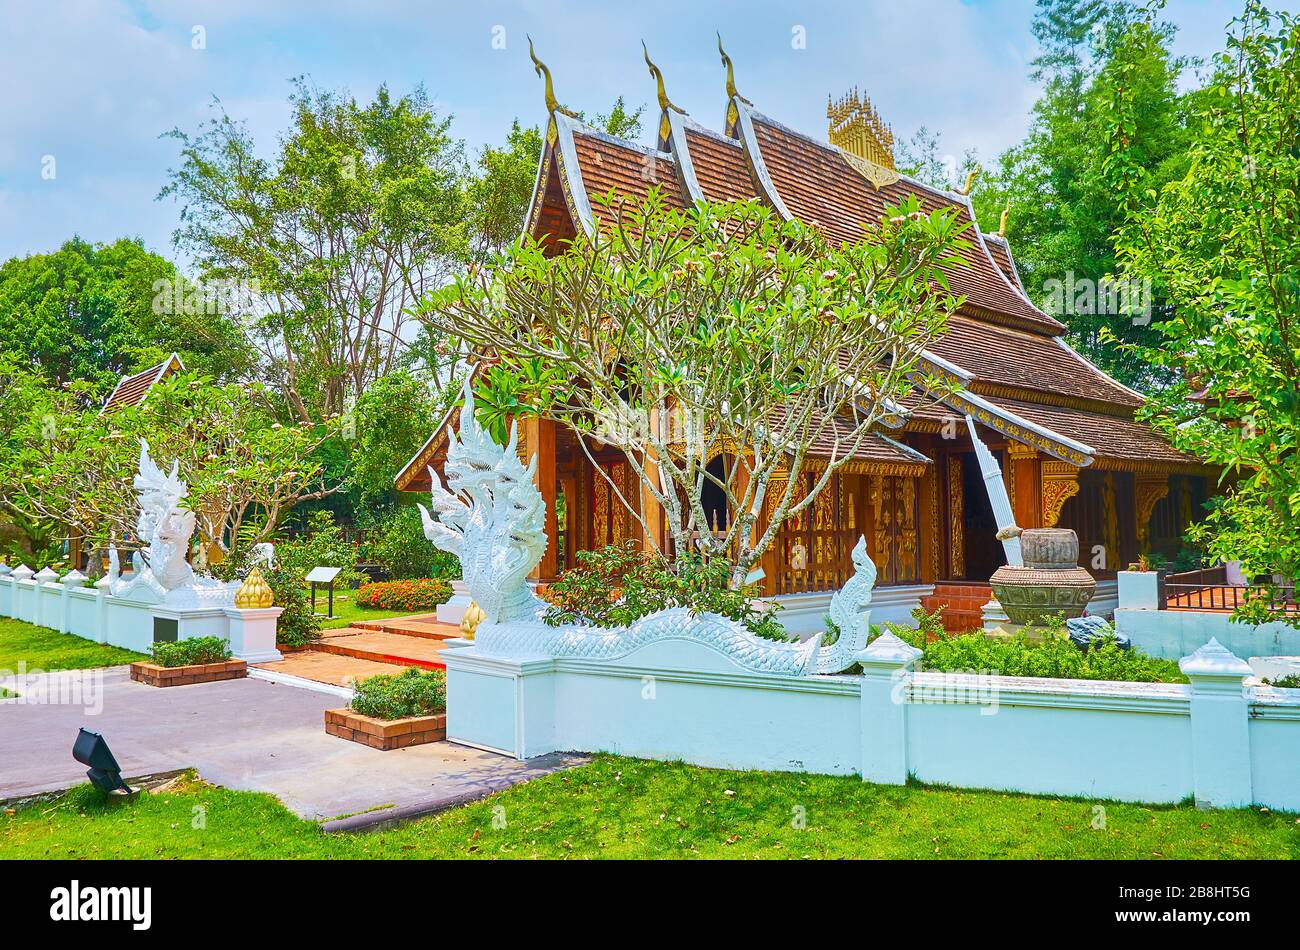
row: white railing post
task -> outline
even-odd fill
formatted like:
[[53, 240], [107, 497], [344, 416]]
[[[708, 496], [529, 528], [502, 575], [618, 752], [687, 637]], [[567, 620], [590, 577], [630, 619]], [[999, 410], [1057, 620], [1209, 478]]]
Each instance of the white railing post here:
[[1249, 705], [1244, 681], [1252, 672], [1249, 665], [1211, 638], [1204, 646], [1179, 661], [1180, 668], [1192, 684], [1190, 704], [1194, 795], [1198, 807], [1244, 807], [1253, 803], [1249, 723]]
[[49, 598], [47, 594], [47, 585], [55, 583], [59, 580], [58, 574], [47, 565], [34, 575], [32, 579], [35, 583], [34, 595], [35, 599], [34, 614], [34, 621], [37, 625], [51, 628], [55, 627], [55, 618], [50, 616], [51, 612], [46, 602]]
[[94, 631], [94, 639], [101, 644], [108, 642], [108, 604], [110, 581], [107, 575], [95, 582], [96, 601]]
[[864, 781], [888, 784], [905, 784], [908, 776], [907, 741], [907, 693], [913, 674], [911, 666], [923, 653], [890, 633], [883, 633], [856, 658], [863, 669], [861, 688], [861, 716], [862, 776]]
[[13, 592], [14, 588], [12, 576], [14, 570], [6, 564], [0, 564], [0, 616], [13, 617]]
[[33, 622], [32, 608], [34, 610], [34, 603], [31, 609], [24, 603], [26, 591], [25, 585], [33, 576], [35, 572], [25, 564], [21, 564], [13, 572], [11, 577], [14, 583], [12, 596], [13, 604], [12, 617], [27, 622]]
[[78, 570], [74, 568], [62, 577], [62, 589], [61, 602], [62, 606], [60, 632], [72, 632], [71, 611], [71, 590], [81, 588], [87, 578]]

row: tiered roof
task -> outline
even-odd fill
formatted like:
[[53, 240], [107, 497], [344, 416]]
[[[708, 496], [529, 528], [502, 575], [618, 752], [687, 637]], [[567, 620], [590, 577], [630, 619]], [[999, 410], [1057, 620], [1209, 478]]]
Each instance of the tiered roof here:
[[[892, 169], [892, 135], [868, 104], [845, 102], [832, 116], [836, 141], [866, 143], [860, 155], [800, 133], [760, 113], [735, 88], [730, 61], [723, 52], [729, 82], [724, 131], [706, 129], [667, 100], [660, 72], [651, 63], [651, 73], [659, 83], [660, 115], [656, 147], [643, 146], [593, 129], [559, 106], [551, 90], [549, 71], [537, 63], [547, 79], [549, 120], [527, 231], [553, 245], [604, 226], [611, 215], [603, 200], [608, 192], [640, 200], [657, 186], [669, 206], [684, 207], [697, 200], [724, 201], [758, 198], [782, 216], [816, 226], [834, 243], [861, 240], [886, 207], [913, 194], [927, 211], [948, 207], [966, 224], [969, 246], [947, 273], [952, 291], [966, 299], [944, 336], [927, 350], [929, 371], [949, 380], [953, 394], [913, 400], [908, 428], [927, 430], [942, 413], [967, 413], [1008, 437], [1076, 465], [1121, 468], [1201, 469], [1197, 461], [1173, 449], [1132, 415], [1143, 399], [1071, 349], [1064, 339], [1065, 326], [1035, 306], [1023, 289], [1007, 239], [980, 231], [967, 193], [935, 188]], [[862, 125], [851, 129], [855, 114]]]

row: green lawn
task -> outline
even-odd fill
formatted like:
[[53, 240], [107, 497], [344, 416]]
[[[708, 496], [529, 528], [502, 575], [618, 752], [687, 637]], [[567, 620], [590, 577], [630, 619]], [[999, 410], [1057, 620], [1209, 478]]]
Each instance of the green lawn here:
[[922, 787], [872, 786], [851, 778], [711, 770], [601, 755], [590, 765], [530, 782], [477, 803], [380, 831], [330, 835], [288, 813], [269, 795], [228, 791], [193, 781], [131, 801], [105, 805], [87, 785], [56, 801], [32, 805], [0, 818], [0, 858], [462, 858], [635, 858], [658, 857], [757, 858], [850, 857], [873, 858], [1300, 858], [1300, 817], [1250, 810], [1201, 812], [1189, 806], [1161, 807], [1104, 803], [1104, 828], [1094, 828], [1097, 802]]
[[[416, 611], [388, 610], [365, 608], [359, 606], [354, 602], [355, 591], [350, 590], [345, 592], [335, 591], [334, 608], [335, 617], [331, 620], [321, 619], [322, 629], [334, 629], [348, 626], [356, 621], [377, 620], [417, 614], [433, 614], [436, 608]], [[321, 590], [317, 595], [317, 613], [324, 614], [327, 610], [327, 594]]]
[[0, 619], [0, 671], [17, 672], [19, 661], [25, 661], [27, 671], [47, 671], [89, 668], [123, 664], [142, 659], [142, 655], [128, 650], [101, 644], [70, 634], [62, 634], [54, 630], [11, 619]]

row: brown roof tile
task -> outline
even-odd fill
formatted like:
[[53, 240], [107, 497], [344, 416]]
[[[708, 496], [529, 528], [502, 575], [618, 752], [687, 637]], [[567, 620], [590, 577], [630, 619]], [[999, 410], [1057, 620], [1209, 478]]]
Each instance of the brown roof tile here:
[[179, 359], [173, 354], [168, 360], [129, 376], [123, 376], [105, 402], [101, 410], [101, 414], [111, 412], [123, 407], [137, 405], [143, 401], [148, 391], [154, 384], [172, 373], [183, 369]]
[[721, 202], [752, 200], [757, 196], [742, 148], [738, 142], [687, 127], [685, 134], [687, 145], [700, 189], [707, 200]]
[[599, 224], [604, 225], [612, 218], [613, 209], [604, 200], [612, 189], [620, 199], [625, 197], [640, 201], [645, 199], [652, 188], [660, 187], [666, 207], [681, 209], [684, 205], [674, 163], [664, 153], [652, 152], [617, 143], [607, 136], [575, 132], [573, 137], [581, 176], [593, 214]]
[[[882, 216], [886, 204], [895, 204], [914, 194], [926, 211], [952, 207], [961, 223], [972, 223], [967, 207], [944, 193], [906, 178], [877, 190], [852, 168], [836, 150], [754, 115], [754, 128], [762, 158], [775, 187], [791, 213], [804, 222], [818, 226], [833, 242], [859, 241]], [[952, 292], [966, 296], [970, 307], [1010, 317], [1052, 333], [1064, 329], [1058, 322], [1040, 312], [1009, 284], [990, 257], [973, 226], [964, 235], [973, 245], [959, 255], [966, 263], [948, 270]]]
[[1124, 418], [1067, 407], [1050, 406], [1019, 399], [996, 398], [996, 404], [1027, 420], [1084, 443], [1096, 450], [1097, 458], [1136, 462], [1150, 462], [1180, 464], [1197, 464], [1196, 459], [1175, 449], [1146, 425], [1129, 417]]
[[1017, 387], [1033, 391], [1042, 391], [1131, 407], [1141, 405], [1141, 399], [1077, 357], [1051, 338], [958, 316], [950, 319], [948, 334], [930, 344], [929, 350], [972, 373], [978, 382]]

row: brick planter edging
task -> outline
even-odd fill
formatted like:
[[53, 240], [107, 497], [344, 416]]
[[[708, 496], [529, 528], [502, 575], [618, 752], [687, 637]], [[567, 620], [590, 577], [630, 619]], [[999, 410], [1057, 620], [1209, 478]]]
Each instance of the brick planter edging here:
[[324, 711], [325, 730], [327, 734], [357, 742], [382, 751], [386, 751], [443, 740], [446, 735], [446, 714], [410, 717], [393, 720], [383, 720], [363, 715], [346, 707]]
[[206, 683], [247, 677], [247, 663], [243, 660], [231, 660], [217, 663], [189, 665], [177, 667], [165, 667], [149, 662], [135, 662], [130, 665], [130, 679], [155, 687], [166, 687]]

